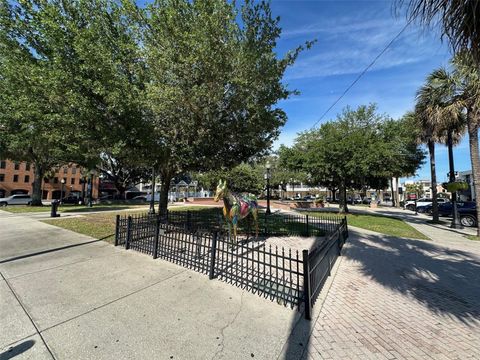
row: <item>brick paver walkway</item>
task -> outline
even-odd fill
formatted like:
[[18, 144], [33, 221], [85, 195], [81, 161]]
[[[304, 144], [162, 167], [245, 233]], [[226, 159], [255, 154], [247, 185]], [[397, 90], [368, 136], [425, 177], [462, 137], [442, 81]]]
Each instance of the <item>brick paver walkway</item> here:
[[392, 238], [370, 232], [351, 231], [351, 236], [337, 273], [317, 320], [312, 323], [313, 329], [303, 359], [457, 359], [480, 358], [480, 243], [477, 251], [468, 250], [447, 248], [432, 242]]

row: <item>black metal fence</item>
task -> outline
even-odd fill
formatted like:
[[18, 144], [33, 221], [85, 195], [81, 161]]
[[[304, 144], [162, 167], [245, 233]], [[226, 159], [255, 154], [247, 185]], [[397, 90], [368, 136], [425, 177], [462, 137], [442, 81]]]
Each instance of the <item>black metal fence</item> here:
[[[259, 213], [258, 219], [259, 235], [264, 236], [322, 236], [334, 231], [339, 224], [339, 217], [330, 215], [312, 216], [300, 214], [275, 214], [265, 215], [265, 213]], [[189, 231], [212, 231], [225, 232], [229, 231], [228, 225], [225, 221], [221, 208], [213, 208], [200, 211], [169, 211], [163, 221]], [[250, 216], [238, 225], [238, 233], [242, 235], [252, 235], [256, 233], [254, 219]], [[151, 214], [139, 215], [143, 218], [146, 216], [156, 216]], [[124, 223], [121, 225], [126, 226], [126, 219], [123, 217]]]
[[280, 219], [280, 215], [269, 215], [263, 223], [262, 235], [311, 235], [324, 236], [324, 240], [311, 250], [304, 250], [301, 255], [298, 250], [287, 249], [269, 245], [261, 240], [241, 241], [233, 245], [221, 218], [214, 212], [200, 215], [196, 212], [182, 212], [176, 211], [163, 218], [147, 214], [122, 217], [117, 215], [115, 238], [115, 244], [163, 259], [208, 275], [211, 279], [217, 278], [290, 307], [304, 308], [306, 318], [311, 319], [311, 309], [348, 235], [347, 223], [345, 218], [330, 216], [318, 218], [290, 215]]

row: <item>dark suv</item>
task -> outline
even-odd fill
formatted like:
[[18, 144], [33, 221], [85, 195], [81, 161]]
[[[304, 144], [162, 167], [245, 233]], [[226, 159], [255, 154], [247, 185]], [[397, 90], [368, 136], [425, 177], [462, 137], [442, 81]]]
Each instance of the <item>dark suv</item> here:
[[475, 207], [471, 208], [459, 208], [458, 210], [461, 224], [466, 227], [476, 227], [478, 226], [477, 219], [477, 212]]
[[[448, 202], [444, 203], [438, 204], [438, 208], [439, 216], [446, 216], [444, 217], [452, 216], [453, 208], [453, 206], [451, 202]], [[474, 208], [476, 207], [476, 203], [471, 201], [458, 201], [457, 204], [457, 209], [467, 209]], [[430, 204], [431, 205], [424, 206], [422, 210], [424, 210], [423, 212], [428, 213], [426, 214], [432, 215], [432, 205]], [[420, 212], [422, 212], [420, 208], [416, 208]]]
[[61, 203], [64, 204], [71, 204], [78, 205], [80, 202], [80, 198], [76, 196], [70, 195], [66, 197], [65, 196], [62, 200], [61, 198]]

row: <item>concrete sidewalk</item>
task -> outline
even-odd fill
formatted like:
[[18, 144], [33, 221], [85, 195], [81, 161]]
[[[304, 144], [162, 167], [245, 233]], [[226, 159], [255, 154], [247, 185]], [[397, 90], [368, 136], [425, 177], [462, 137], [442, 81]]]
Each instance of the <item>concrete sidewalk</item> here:
[[299, 313], [230, 285], [161, 260], [154, 260], [142, 254], [117, 248], [106, 243], [43, 223], [28, 217], [0, 211], [0, 330], [0, 359], [71, 359], [243, 359], [247, 358], [276, 359], [288, 343], [291, 329], [300, 317]]

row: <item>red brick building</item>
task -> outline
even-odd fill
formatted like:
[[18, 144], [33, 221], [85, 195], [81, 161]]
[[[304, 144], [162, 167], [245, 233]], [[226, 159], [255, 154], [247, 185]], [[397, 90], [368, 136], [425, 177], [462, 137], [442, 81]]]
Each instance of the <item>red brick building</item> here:
[[[42, 183], [42, 199], [50, 200], [53, 199], [60, 199], [63, 184], [63, 192], [64, 196], [71, 194], [69, 193], [80, 195], [83, 187], [86, 195], [87, 185], [82, 183], [84, 178], [87, 174], [82, 174], [81, 167], [75, 164], [70, 164], [61, 167], [50, 177], [44, 179]], [[33, 185], [34, 175], [34, 166], [26, 162], [15, 162], [8, 160], [0, 160], [0, 197], [6, 197], [15, 194], [31, 194]], [[98, 178], [94, 178], [92, 198], [98, 198]], [[62, 185], [62, 178], [64, 182]]]

